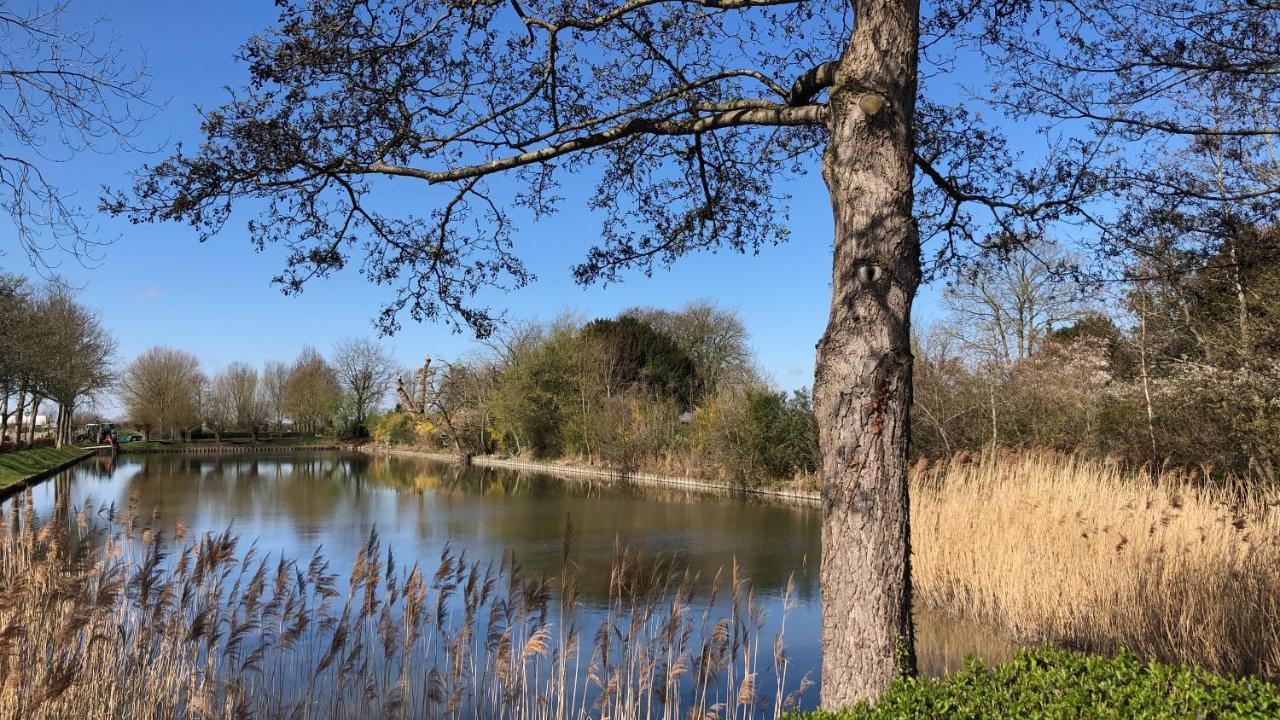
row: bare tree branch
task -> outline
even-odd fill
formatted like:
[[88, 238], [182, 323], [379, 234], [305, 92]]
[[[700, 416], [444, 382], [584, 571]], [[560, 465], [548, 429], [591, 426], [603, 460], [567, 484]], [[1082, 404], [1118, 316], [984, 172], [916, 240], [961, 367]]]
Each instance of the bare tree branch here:
[[72, 26], [67, 21], [68, 0], [24, 10], [0, 6], [0, 144], [6, 148], [0, 159], [0, 211], [7, 215], [28, 263], [44, 273], [59, 264], [58, 250], [69, 253], [81, 262], [94, 262], [96, 248], [103, 243], [91, 233], [89, 218], [49, 176], [49, 165], [69, 160], [85, 149], [106, 153], [119, 148], [130, 149], [145, 113], [153, 107], [147, 98], [149, 88], [145, 70], [137, 67], [110, 38], [99, 38], [93, 28]]
[[732, 109], [687, 120], [674, 120], [650, 118], [636, 118], [603, 131], [517, 155], [444, 171], [433, 171], [378, 162], [371, 163], [363, 167], [345, 165], [340, 169], [351, 172], [367, 172], [418, 178], [433, 183], [439, 183], [480, 177], [532, 164], [543, 163], [568, 154], [601, 146], [630, 136], [643, 135], [670, 136], [693, 135], [725, 128], [748, 126], [783, 126], [816, 125], [825, 123], [826, 114], [824, 105], [812, 105], [798, 108], [780, 105], [767, 105]]

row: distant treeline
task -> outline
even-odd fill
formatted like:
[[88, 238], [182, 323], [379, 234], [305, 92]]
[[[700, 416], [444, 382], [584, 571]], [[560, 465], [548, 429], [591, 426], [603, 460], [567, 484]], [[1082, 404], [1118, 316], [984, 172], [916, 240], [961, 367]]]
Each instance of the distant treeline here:
[[[613, 467], [695, 475], [755, 484], [814, 477], [820, 467], [816, 426], [808, 391], [780, 392], [757, 369], [744, 325], [734, 313], [702, 300], [675, 311], [641, 307], [590, 321], [569, 317], [504, 327], [464, 358], [431, 361], [425, 374], [403, 371], [384, 350], [370, 340], [344, 341], [327, 358], [307, 347], [293, 363], [268, 363], [261, 371], [237, 362], [208, 377], [185, 351], [154, 347], [124, 368], [118, 386], [130, 420], [145, 432], [170, 436], [270, 429], [374, 438], [380, 442], [431, 447], [464, 455], [487, 454], [570, 460]], [[1239, 231], [1215, 254], [1155, 255], [1114, 287], [1082, 287], [1071, 279], [1072, 257], [1044, 240], [956, 278], [945, 291], [947, 314], [916, 337], [912, 451], [917, 458], [937, 459], [994, 445], [1018, 449], [1049, 448], [1118, 460], [1134, 467], [1149, 463], [1199, 468], [1207, 475], [1274, 479], [1280, 456], [1280, 231]], [[402, 389], [395, 411], [382, 412], [398, 378]]]
[[[956, 279], [946, 290], [946, 315], [916, 338], [912, 454], [931, 461], [993, 445], [1018, 449], [1049, 448], [1116, 460], [1134, 467], [1149, 464], [1197, 468], [1207, 475], [1273, 479], [1280, 460], [1280, 231], [1240, 231], [1214, 255], [1156, 255], [1115, 287], [1076, 284], [1069, 271], [1075, 260], [1053, 243], [1042, 242]], [[812, 475], [818, 470], [817, 434], [808, 392], [778, 393], [756, 371], [744, 326], [734, 314], [708, 303], [695, 303], [675, 312], [643, 308], [587, 323], [569, 318], [511, 329], [488, 342], [486, 352], [432, 368], [426, 417], [393, 413], [379, 419], [372, 431], [383, 442], [433, 445], [463, 453], [488, 453], [574, 459], [617, 467], [688, 473], [755, 483]]]
[[[808, 392], [784, 393], [772, 388], [755, 368], [745, 328], [737, 316], [708, 302], [695, 302], [675, 311], [641, 308], [587, 323], [567, 316], [547, 324], [532, 323], [511, 328], [486, 342], [485, 351], [448, 363], [433, 363], [427, 378], [425, 413], [391, 412], [372, 425], [375, 439], [392, 444], [426, 444], [469, 454], [493, 453], [541, 458], [564, 458], [621, 468], [695, 474], [752, 483], [786, 480], [815, 473], [819, 463], [816, 426]], [[407, 378], [405, 387], [419, 387], [417, 378]]]
[[[80, 303], [75, 290], [60, 278], [54, 277], [38, 282], [19, 275], [0, 272], [0, 449], [27, 447], [43, 442], [61, 446], [71, 439], [72, 415], [84, 405], [91, 403], [112, 385], [115, 341], [104, 327], [98, 314]], [[42, 417], [55, 419], [43, 426], [38, 421]]]
[[385, 349], [365, 338], [340, 341], [327, 358], [308, 345], [293, 362], [267, 362], [261, 370], [243, 362], [233, 362], [211, 374], [205, 374], [197, 357], [183, 350], [159, 346], [146, 350], [125, 366], [116, 385], [126, 416], [123, 420], [137, 428], [147, 441], [154, 438], [188, 440], [197, 434], [209, 434], [219, 442], [225, 434], [248, 434], [255, 438], [264, 431], [310, 434], [334, 434], [349, 437], [365, 436], [368, 417], [380, 407], [399, 373], [399, 366]]
[[1123, 460], [1132, 465], [1151, 463], [1200, 468], [1211, 474], [1274, 480], [1280, 457], [1280, 230], [1236, 232], [1216, 253], [1202, 256], [1166, 252], [1133, 269], [1130, 282], [1084, 294], [1052, 272], [1061, 252], [1047, 245], [1017, 255], [1001, 269], [983, 270], [957, 282], [947, 292], [950, 315], [917, 338], [912, 446], [916, 454], [933, 459], [994, 444], [1017, 448], [1054, 448]]

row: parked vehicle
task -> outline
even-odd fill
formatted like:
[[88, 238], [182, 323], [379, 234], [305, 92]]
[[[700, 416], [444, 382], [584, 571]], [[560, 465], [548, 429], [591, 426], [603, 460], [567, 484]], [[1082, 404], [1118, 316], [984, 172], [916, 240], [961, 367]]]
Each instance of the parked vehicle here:
[[72, 441], [78, 444], [91, 443], [97, 444], [105, 442], [107, 437], [115, 432], [115, 427], [114, 423], [91, 423], [84, 426], [76, 432]]

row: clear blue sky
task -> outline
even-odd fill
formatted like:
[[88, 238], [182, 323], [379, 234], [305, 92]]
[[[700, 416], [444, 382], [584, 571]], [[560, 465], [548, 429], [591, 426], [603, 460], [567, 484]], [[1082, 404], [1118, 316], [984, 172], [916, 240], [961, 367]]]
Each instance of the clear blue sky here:
[[[116, 239], [99, 265], [87, 269], [68, 259], [58, 271], [83, 288], [83, 301], [101, 310], [118, 340], [121, 362], [158, 343], [195, 352], [209, 372], [237, 359], [253, 363], [292, 359], [305, 343], [327, 352], [341, 337], [376, 334], [370, 321], [388, 295], [363, 281], [354, 267], [329, 280], [316, 282], [300, 297], [285, 297], [269, 282], [282, 265], [279, 250], [256, 254], [246, 239], [242, 221], [229, 224], [222, 234], [202, 246], [187, 227], [175, 225], [136, 226], [106, 216], [96, 218], [99, 236]], [[832, 223], [826, 189], [816, 168], [791, 188], [793, 239], [789, 244], [765, 248], [755, 257], [726, 252], [685, 257], [673, 270], [648, 278], [636, 273], [615, 286], [583, 288], [573, 283], [569, 271], [598, 234], [599, 219], [584, 208], [591, 183], [566, 181], [564, 210], [551, 220], [527, 226], [518, 238], [518, 250], [539, 279], [531, 287], [492, 299], [516, 318], [549, 318], [566, 309], [588, 317], [605, 316], [634, 305], [676, 307], [694, 298], [709, 298], [742, 314], [763, 368], [782, 389], [811, 384], [815, 346], [827, 317]], [[146, 125], [139, 145], [170, 148], [175, 141], [197, 142], [199, 119], [194, 106], [214, 107], [226, 99], [225, 86], [242, 84], [248, 73], [232, 56], [246, 38], [274, 22], [276, 12], [271, 2], [184, 0], [180, 2], [75, 0], [74, 15], [87, 23], [102, 17], [101, 31], [115, 35], [124, 49], [146, 57], [156, 98], [165, 104]], [[144, 154], [120, 152], [106, 155], [82, 155], [51, 170], [64, 188], [75, 190], [78, 203], [92, 210], [101, 186], [127, 183], [127, 173], [150, 158]], [[417, 325], [406, 319], [403, 331], [385, 342], [408, 367], [426, 353], [445, 358], [469, 350], [471, 339], [440, 325]], [[0, 224], [1, 267], [26, 273], [10, 228]], [[416, 198], [426, 199], [425, 191], [408, 181], [396, 187], [387, 201], [413, 206]], [[937, 315], [937, 290], [926, 288], [917, 304], [917, 319]]]

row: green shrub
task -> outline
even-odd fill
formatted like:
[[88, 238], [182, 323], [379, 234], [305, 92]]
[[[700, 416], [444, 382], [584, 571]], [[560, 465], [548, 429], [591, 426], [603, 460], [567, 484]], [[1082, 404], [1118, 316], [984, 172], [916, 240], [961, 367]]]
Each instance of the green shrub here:
[[370, 419], [370, 425], [372, 434], [376, 442], [388, 445], [412, 445], [418, 440], [418, 425], [414, 418], [406, 413], [394, 412]]
[[1228, 679], [1204, 670], [1143, 661], [1126, 652], [1111, 658], [1050, 649], [1021, 651], [1012, 661], [991, 669], [971, 660], [966, 669], [942, 680], [916, 678], [900, 680], [874, 706], [862, 704], [840, 712], [818, 712], [789, 715], [792, 720], [982, 719], [1040, 718], [1045, 720], [1085, 718], [1095, 719], [1166, 718], [1212, 719], [1280, 717], [1280, 688], [1254, 678]]
[[611, 367], [614, 380], [624, 385], [639, 385], [650, 391], [655, 398], [675, 400], [683, 408], [689, 407], [695, 398], [693, 394], [698, 382], [695, 364], [689, 356], [669, 335], [654, 328], [650, 323], [632, 316], [624, 315], [614, 319], [597, 319], [587, 324], [581, 331], [581, 340], [600, 342]]
[[754, 455], [753, 465], [770, 479], [789, 479], [798, 473], [811, 473], [817, 471], [821, 460], [818, 447], [817, 427], [810, 397], [806, 391], [795, 391], [792, 395], [761, 389], [754, 389], [747, 392], [747, 409], [742, 428], [747, 446]]

